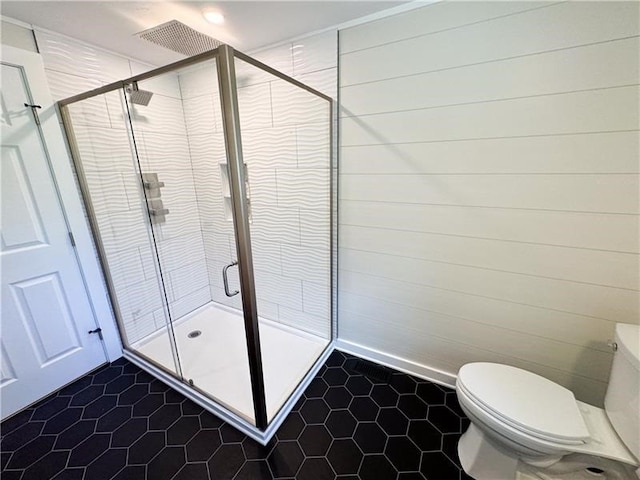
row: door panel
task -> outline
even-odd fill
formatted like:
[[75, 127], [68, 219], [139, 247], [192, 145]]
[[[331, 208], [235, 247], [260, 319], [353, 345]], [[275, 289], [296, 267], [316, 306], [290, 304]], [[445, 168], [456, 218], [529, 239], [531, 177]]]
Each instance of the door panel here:
[[107, 361], [99, 336], [87, 333], [97, 327], [77, 261], [45, 151], [34, 115], [26, 104], [32, 103], [24, 70], [19, 66], [2, 63], [2, 90], [0, 97], [2, 146], [1, 151], [0, 176], [2, 213], [0, 224], [0, 265], [2, 274], [0, 335], [0, 354], [2, 361], [2, 376], [0, 382], [0, 417], [5, 418]]

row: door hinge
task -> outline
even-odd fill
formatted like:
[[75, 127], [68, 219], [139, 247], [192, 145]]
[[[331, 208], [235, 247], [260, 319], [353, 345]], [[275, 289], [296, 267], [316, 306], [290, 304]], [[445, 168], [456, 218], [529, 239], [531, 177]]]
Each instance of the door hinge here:
[[24, 103], [24, 106], [27, 107], [31, 108], [34, 118], [35, 121], [37, 125], [40, 125], [40, 121], [39, 116], [37, 110], [43, 108], [39, 105], [31, 104]]
[[88, 331], [89, 334], [97, 333], [100, 339], [101, 340], [105, 339], [103, 338], [102, 329], [100, 328], [96, 328], [96, 329]]
[[76, 243], [73, 235], [72, 232], [69, 231], [68, 234], [70, 241], [71, 244], [74, 248], [76, 245]]

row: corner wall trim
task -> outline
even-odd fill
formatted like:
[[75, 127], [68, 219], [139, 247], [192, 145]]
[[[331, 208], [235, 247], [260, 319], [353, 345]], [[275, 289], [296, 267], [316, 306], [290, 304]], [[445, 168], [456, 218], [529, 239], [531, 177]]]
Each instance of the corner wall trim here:
[[428, 380], [434, 383], [455, 389], [456, 375], [446, 372], [383, 352], [355, 343], [339, 339], [335, 340], [335, 348], [340, 351], [352, 354], [357, 356], [411, 375]]

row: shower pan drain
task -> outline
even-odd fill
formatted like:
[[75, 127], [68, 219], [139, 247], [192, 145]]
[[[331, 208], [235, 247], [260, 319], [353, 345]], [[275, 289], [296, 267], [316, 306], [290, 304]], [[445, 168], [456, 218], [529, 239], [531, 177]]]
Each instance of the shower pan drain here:
[[198, 330], [196, 330], [189, 333], [187, 334], [188, 338], [195, 338], [201, 335], [202, 332]]

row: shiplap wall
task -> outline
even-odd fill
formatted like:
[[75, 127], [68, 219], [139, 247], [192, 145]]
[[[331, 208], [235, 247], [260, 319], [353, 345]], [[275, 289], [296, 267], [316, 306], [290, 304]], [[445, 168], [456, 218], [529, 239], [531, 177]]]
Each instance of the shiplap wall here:
[[343, 340], [452, 374], [467, 361], [496, 361], [529, 369], [573, 389], [579, 399], [601, 405], [612, 358], [606, 341], [612, 337], [615, 322], [639, 323], [639, 233], [638, 212], [639, 4], [635, 2], [443, 2], [340, 31], [341, 144], [339, 258], [339, 337]]

